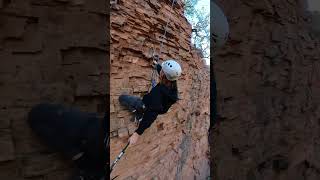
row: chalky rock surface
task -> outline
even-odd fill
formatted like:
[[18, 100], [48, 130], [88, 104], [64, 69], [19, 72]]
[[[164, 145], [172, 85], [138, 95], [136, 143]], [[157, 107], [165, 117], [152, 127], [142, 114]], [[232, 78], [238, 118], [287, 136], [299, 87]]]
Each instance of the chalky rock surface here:
[[191, 46], [191, 26], [183, 15], [183, 3], [179, 0], [171, 10], [171, 1], [156, 1], [133, 0], [121, 2], [112, 6], [111, 15], [111, 43], [110, 48], [111, 60], [110, 111], [110, 137], [110, 161], [112, 162], [126, 144], [129, 136], [135, 131], [134, 123], [130, 121], [132, 114], [120, 106], [118, 99], [120, 94], [125, 93], [141, 97], [150, 90], [152, 69], [151, 64], [153, 47], [159, 54], [160, 42], [166, 23], [169, 22], [168, 28], [160, 56], [160, 61], [169, 58], [175, 58], [182, 66], [183, 72], [178, 84], [181, 100], [170, 108], [169, 112], [163, 115], [159, 115], [157, 119], [150, 128], [145, 131], [135, 146], [129, 147], [126, 152], [113, 171], [111, 177], [119, 175], [119, 179], [135, 179], [144, 180], [155, 179], [164, 180], [179, 179], [183, 180], [194, 179], [206, 179], [209, 175], [210, 168], [208, 155], [209, 103], [210, 98], [209, 87], [209, 71], [197, 53]]
[[319, 62], [320, 52], [319, 36], [312, 34], [312, 30], [309, 26], [312, 19], [317, 18], [309, 13], [305, 12], [306, 1], [284, 0], [253, 1], [249, 0], [239, 0], [216, 1], [221, 6], [229, 20], [230, 26], [230, 36], [227, 46], [215, 52], [215, 60], [214, 69], [218, 93], [218, 120], [211, 132], [211, 149], [212, 173], [215, 180], [299, 180], [304, 179], [313, 180], [320, 179], [320, 126], [319, 122], [320, 114], [320, 66]]
[[74, 0], [25, 0], [21, 1], [15, 0], [0, 0], [0, 100], [0, 180], [68, 180], [72, 172], [72, 163], [64, 159], [58, 154], [49, 149], [36, 137], [27, 124], [27, 113], [33, 105], [43, 102], [60, 103], [78, 107], [84, 111], [104, 113], [106, 109], [107, 77], [107, 62], [105, 58], [107, 54], [107, 43], [106, 30], [100, 27], [106, 27], [106, 9], [105, 1]]

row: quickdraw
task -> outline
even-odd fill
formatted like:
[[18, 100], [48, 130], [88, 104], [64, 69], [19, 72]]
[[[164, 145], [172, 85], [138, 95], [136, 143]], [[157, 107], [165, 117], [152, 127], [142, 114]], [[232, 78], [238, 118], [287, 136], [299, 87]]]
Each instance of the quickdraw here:
[[[112, 171], [117, 163], [121, 158], [124, 154], [130, 143], [128, 142], [124, 148], [120, 153], [112, 164], [110, 168], [110, 175]], [[118, 176], [115, 177], [111, 179], [114, 179]]]

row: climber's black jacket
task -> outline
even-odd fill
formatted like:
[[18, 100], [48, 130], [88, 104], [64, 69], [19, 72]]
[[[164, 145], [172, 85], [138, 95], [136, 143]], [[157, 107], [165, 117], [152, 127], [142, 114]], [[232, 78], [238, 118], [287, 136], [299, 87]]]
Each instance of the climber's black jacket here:
[[[170, 107], [178, 100], [178, 94], [177, 89], [171, 89], [162, 84], [158, 83], [148, 94], [144, 95], [142, 100], [146, 107], [146, 109], [144, 113], [143, 118], [139, 125], [138, 129], [135, 131], [140, 135], [143, 133], [145, 129], [149, 128], [151, 125], [155, 120], [159, 114], [163, 114], [167, 112]], [[162, 67], [158, 64], [156, 68], [159, 75]]]

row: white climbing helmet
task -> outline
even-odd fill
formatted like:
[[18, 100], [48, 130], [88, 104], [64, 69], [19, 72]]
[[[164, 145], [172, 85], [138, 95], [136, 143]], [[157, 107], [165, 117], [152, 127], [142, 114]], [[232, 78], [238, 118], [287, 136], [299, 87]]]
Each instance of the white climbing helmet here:
[[229, 34], [229, 25], [226, 17], [220, 7], [215, 4], [215, 3], [211, 1], [210, 3], [212, 14], [212, 21], [210, 29], [211, 29], [211, 36], [214, 42], [213, 47], [214, 48], [223, 46], [226, 42]]
[[181, 74], [182, 70], [180, 64], [175, 61], [170, 59], [165, 61], [162, 64], [162, 69], [166, 77], [169, 81], [174, 81], [178, 79]]

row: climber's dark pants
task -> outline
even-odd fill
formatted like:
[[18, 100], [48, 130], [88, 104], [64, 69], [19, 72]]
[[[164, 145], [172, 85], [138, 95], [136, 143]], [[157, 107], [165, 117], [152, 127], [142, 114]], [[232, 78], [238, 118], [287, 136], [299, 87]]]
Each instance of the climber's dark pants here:
[[101, 135], [102, 122], [95, 113], [86, 113], [74, 108], [66, 108], [61, 105], [45, 104], [39, 104], [33, 108], [29, 113], [28, 118], [29, 125], [38, 136], [49, 146], [54, 150], [62, 152], [68, 159], [72, 159], [76, 155], [83, 153], [83, 154], [76, 162], [79, 168], [83, 169], [92, 173], [103, 173], [107, 159], [107, 154], [103, 145], [103, 138]]
[[125, 108], [129, 108], [127, 109], [132, 112], [133, 110], [137, 110], [139, 112], [143, 112], [144, 103], [143, 102], [141, 98], [139, 97], [127, 95], [120, 95], [119, 100], [119, 101], [121, 105], [127, 107]]

